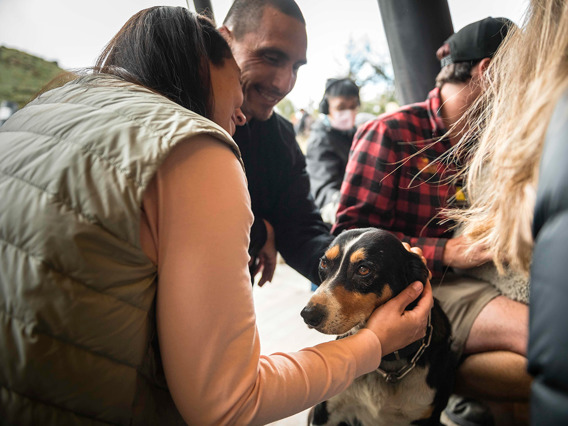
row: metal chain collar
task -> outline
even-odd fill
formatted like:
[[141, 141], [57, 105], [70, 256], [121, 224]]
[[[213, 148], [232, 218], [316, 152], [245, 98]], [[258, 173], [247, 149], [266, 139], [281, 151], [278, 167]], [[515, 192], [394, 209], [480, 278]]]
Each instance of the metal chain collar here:
[[[422, 344], [410, 361], [410, 362], [403, 366], [399, 369], [392, 372], [388, 372], [378, 367], [376, 371], [385, 379], [387, 383], [395, 383], [403, 378], [411, 371], [416, 367], [416, 363], [430, 345], [431, 341], [433, 328], [431, 324], [431, 313], [428, 318], [428, 323], [425, 336], [422, 340]], [[393, 353], [398, 357], [398, 350]]]

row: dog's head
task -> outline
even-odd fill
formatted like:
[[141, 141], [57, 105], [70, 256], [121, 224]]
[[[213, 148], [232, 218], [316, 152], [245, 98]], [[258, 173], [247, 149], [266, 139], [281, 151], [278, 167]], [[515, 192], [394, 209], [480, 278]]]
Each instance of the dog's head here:
[[365, 324], [374, 309], [398, 294], [411, 283], [417, 281], [426, 282], [429, 272], [419, 256], [406, 250], [398, 238], [386, 231], [375, 228], [366, 228], [346, 231], [336, 237], [320, 260], [319, 272], [322, 282], [300, 314], [308, 326], [326, 334], [344, 334], [356, 326]]

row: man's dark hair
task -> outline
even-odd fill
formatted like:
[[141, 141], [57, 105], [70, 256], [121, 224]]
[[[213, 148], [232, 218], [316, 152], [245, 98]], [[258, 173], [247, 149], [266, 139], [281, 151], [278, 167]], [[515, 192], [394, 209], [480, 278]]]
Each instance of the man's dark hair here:
[[238, 41], [241, 37], [257, 28], [262, 18], [265, 6], [270, 6], [283, 13], [296, 19], [305, 25], [305, 20], [300, 9], [294, 0], [235, 0], [222, 23], [229, 28]]
[[465, 83], [469, 81], [472, 77], [471, 72], [473, 68], [481, 60], [475, 60], [477, 61], [458, 62], [447, 65], [443, 67], [436, 77], [436, 87], [440, 88], [446, 83]]
[[471, 23], [449, 37], [436, 53], [441, 62], [442, 68], [436, 79], [436, 87], [440, 88], [446, 83], [466, 83], [471, 77], [471, 69], [484, 58], [492, 58], [507, 35], [509, 28], [516, 26], [511, 20], [501, 17], [496, 18], [488, 17], [487, 18]]
[[174, 102], [205, 117], [211, 118], [213, 107], [213, 99], [209, 63], [221, 67], [226, 59], [232, 58], [230, 47], [208, 18], [193, 14], [183, 7], [158, 6], [143, 10], [134, 15], [121, 29], [107, 45], [99, 57], [94, 68], [94, 73], [105, 73], [115, 75], [133, 83], [141, 85], [161, 94]]

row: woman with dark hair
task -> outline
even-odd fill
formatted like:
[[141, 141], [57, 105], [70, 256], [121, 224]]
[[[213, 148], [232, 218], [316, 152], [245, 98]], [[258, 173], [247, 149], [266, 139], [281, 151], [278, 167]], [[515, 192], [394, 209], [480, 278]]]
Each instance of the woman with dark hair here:
[[0, 129], [0, 171], [0, 411], [1, 423], [22, 425], [103, 424], [189, 424], [264, 423], [296, 413], [344, 389], [354, 378], [377, 367], [383, 353], [391, 352], [423, 336], [432, 298], [429, 283], [417, 307], [410, 312], [403, 309], [420, 294], [420, 285], [376, 310], [367, 327], [354, 336], [295, 353], [261, 356], [251, 292], [247, 247], [253, 217], [239, 150], [230, 136], [245, 119], [239, 108], [243, 99], [238, 68], [226, 43], [208, 20], [182, 8], [154, 7], [134, 15], [105, 49], [92, 72], [45, 93], [10, 118]]
[[222, 67], [226, 59], [234, 60], [230, 48], [209, 20], [205, 17], [188, 13], [183, 8], [159, 7], [148, 11], [142, 11], [131, 18], [120, 32], [108, 43], [96, 63], [95, 70], [101, 73], [112, 74], [154, 90], [182, 106], [208, 118], [212, 110], [211, 81], [209, 74], [210, 65]]

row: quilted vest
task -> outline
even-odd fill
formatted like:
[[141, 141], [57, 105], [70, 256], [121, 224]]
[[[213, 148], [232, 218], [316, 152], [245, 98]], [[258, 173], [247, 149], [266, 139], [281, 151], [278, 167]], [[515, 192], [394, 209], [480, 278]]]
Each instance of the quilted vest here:
[[212, 122], [144, 88], [107, 76], [85, 76], [41, 96], [10, 118], [0, 129], [0, 369], [0, 424], [36, 425], [101, 424], [174, 424], [183, 423], [167, 389], [157, 346], [155, 315], [157, 269], [141, 249], [139, 232], [143, 193], [160, 165], [176, 144], [194, 135], [208, 134], [228, 144], [240, 160], [240, 151], [227, 132]]

